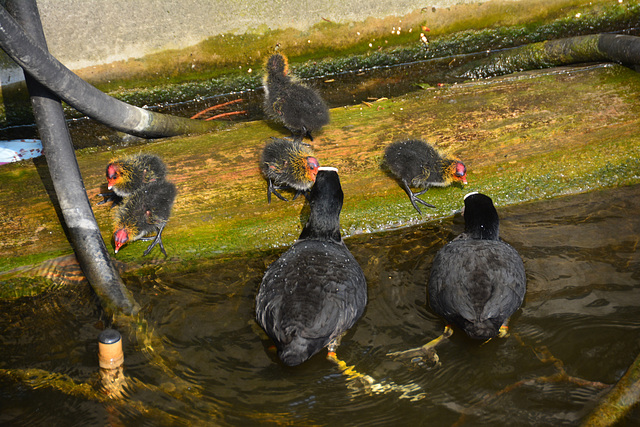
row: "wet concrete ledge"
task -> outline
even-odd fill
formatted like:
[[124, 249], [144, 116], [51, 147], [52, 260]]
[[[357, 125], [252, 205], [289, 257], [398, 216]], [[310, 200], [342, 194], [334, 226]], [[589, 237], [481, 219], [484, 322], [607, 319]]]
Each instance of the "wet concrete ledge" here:
[[[637, 130], [640, 123], [640, 107], [635, 100], [640, 90], [640, 76], [630, 69], [613, 64], [540, 70], [464, 84], [427, 88], [409, 95], [331, 110], [331, 123], [318, 134], [313, 144], [321, 164], [339, 168], [346, 199], [341, 219], [345, 236], [387, 230], [450, 216], [461, 207], [464, 193], [475, 190], [486, 192], [501, 206], [593, 190], [640, 183], [640, 142]], [[143, 259], [144, 242], [131, 243], [118, 253], [117, 260], [135, 264], [163, 263], [164, 267], [199, 264], [209, 259], [290, 245], [298, 236], [309, 210], [302, 201], [266, 203], [266, 184], [258, 169], [259, 152], [270, 137], [288, 134], [283, 128], [264, 121], [234, 124], [223, 132], [154, 141], [144, 146], [115, 150], [92, 148], [77, 151], [78, 161], [89, 197], [95, 204], [104, 181], [104, 167], [113, 156], [142, 151], [164, 156], [179, 193], [173, 215], [163, 235], [170, 259], [165, 260], [157, 251]], [[43, 161], [27, 161], [0, 168], [0, 205], [7, 221], [0, 231], [0, 272], [71, 252], [49, 196]], [[470, 185], [431, 189], [424, 198], [438, 207], [421, 216], [416, 213], [398, 184], [380, 167], [384, 147], [393, 140], [408, 137], [424, 138], [457, 155], [468, 165]], [[111, 242], [111, 216], [108, 206], [93, 207], [106, 242]]]

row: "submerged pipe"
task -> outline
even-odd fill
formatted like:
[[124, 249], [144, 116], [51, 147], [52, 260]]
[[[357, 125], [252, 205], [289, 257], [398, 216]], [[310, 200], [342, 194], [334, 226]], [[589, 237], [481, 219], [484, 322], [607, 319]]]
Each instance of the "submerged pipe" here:
[[86, 115], [110, 127], [123, 132], [145, 138], [167, 137], [190, 133], [200, 133], [212, 130], [219, 125], [215, 122], [196, 120], [157, 113], [127, 104], [107, 95], [83, 80], [54, 58], [35, 38], [34, 32], [29, 37], [4, 7], [0, 7], [0, 45], [5, 52], [37, 81], [70, 105]]
[[640, 354], [627, 371], [614, 387], [610, 390], [582, 424], [583, 427], [597, 427], [612, 426], [621, 421], [626, 414], [640, 401]]
[[[29, 73], [24, 73], [44, 151], [46, 160], [55, 191], [68, 231], [69, 239], [83, 271], [92, 287], [101, 300], [103, 307], [113, 313], [135, 314], [140, 308], [122, 281], [109, 255], [89, 202], [82, 179], [61, 104], [59, 99], [36, 81]], [[6, 5], [39, 44], [38, 48], [41, 52], [46, 49], [46, 42], [40, 21], [39, 14], [35, 0], [7, 0]], [[9, 14], [3, 7], [2, 13]]]
[[469, 63], [452, 72], [454, 78], [463, 79], [479, 79], [508, 74], [526, 70], [545, 68], [585, 62], [592, 62], [611, 61], [626, 65], [640, 65], [640, 37], [610, 34], [594, 34], [547, 41], [525, 45], [503, 52], [498, 53], [487, 58]]
[[122, 339], [121, 335], [117, 330], [111, 329], [105, 329], [100, 334], [98, 338], [98, 355], [100, 370], [101, 381], [104, 391], [112, 398], [123, 398], [126, 396], [125, 392], [127, 385], [127, 380], [124, 374], [123, 364], [124, 362], [124, 356], [122, 348]]
[[122, 346], [122, 339], [121, 335], [117, 330], [111, 329], [105, 329], [99, 334], [98, 341], [99, 341], [98, 350], [99, 366], [103, 369], [112, 370], [120, 368], [124, 362], [124, 356]]

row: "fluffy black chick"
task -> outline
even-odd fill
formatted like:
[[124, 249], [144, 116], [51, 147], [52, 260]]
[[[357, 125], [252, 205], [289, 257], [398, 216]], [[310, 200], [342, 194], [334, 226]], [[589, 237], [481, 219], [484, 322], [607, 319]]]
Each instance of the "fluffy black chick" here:
[[102, 204], [110, 200], [115, 202], [119, 202], [121, 198], [129, 196], [144, 185], [156, 181], [165, 179], [167, 172], [166, 166], [160, 157], [152, 154], [141, 153], [127, 156], [111, 160], [106, 168], [107, 188], [112, 192], [99, 194], [107, 198], [98, 204]]
[[285, 139], [274, 138], [264, 146], [260, 161], [260, 169], [268, 182], [267, 199], [270, 204], [272, 193], [282, 200], [287, 201], [277, 190], [286, 189], [296, 190], [294, 200], [302, 193], [306, 192], [311, 188], [315, 181], [319, 166], [319, 162], [314, 156], [313, 151], [309, 145], [292, 139]]
[[[176, 188], [173, 183], [163, 180], [148, 183], [125, 198], [122, 204], [117, 206], [114, 215], [114, 235], [113, 233], [116, 254], [124, 244], [138, 240], [153, 240], [150, 246], [144, 251], [143, 255], [147, 255], [158, 243], [163, 254], [167, 255], [162, 242], [162, 233], [170, 216], [176, 195]], [[146, 237], [147, 235], [156, 233], [155, 237]]]
[[[434, 186], [445, 187], [456, 181], [466, 184], [466, 167], [458, 158], [446, 156], [438, 152], [434, 147], [422, 140], [405, 140], [392, 143], [385, 150], [384, 160], [390, 171], [397, 177], [415, 209], [421, 214], [417, 202], [428, 207], [436, 207], [416, 197], [425, 193], [429, 188]], [[412, 192], [411, 187], [424, 189], [416, 194]]]
[[267, 116], [276, 121], [281, 123], [292, 132], [293, 137], [300, 140], [306, 136], [313, 142], [312, 132], [320, 129], [329, 122], [329, 111], [324, 101], [316, 91], [298, 82], [288, 74], [288, 63], [286, 57], [280, 53], [276, 53], [269, 58], [266, 64], [266, 75], [264, 79], [265, 92], [264, 109]]

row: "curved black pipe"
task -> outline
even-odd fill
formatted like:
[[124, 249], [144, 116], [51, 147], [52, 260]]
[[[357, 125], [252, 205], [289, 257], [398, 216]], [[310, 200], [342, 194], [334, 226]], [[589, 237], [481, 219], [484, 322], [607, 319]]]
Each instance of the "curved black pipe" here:
[[166, 137], [190, 133], [202, 133], [216, 128], [218, 124], [210, 121], [194, 120], [149, 111], [120, 101], [105, 94], [80, 78], [62, 64], [37, 42], [25, 32], [4, 7], [0, 7], [0, 45], [5, 52], [37, 81], [66, 102], [84, 114], [110, 127], [126, 133], [146, 138]]
[[[68, 231], [69, 239], [84, 273], [105, 308], [113, 313], [135, 314], [139, 307], [119, 276], [108, 253], [91, 208], [83, 183], [66, 123], [62, 107], [59, 99], [36, 81], [27, 73], [25, 77], [51, 178]], [[7, 7], [41, 46], [40, 50], [46, 49], [46, 43], [35, 0], [6, 0]]]

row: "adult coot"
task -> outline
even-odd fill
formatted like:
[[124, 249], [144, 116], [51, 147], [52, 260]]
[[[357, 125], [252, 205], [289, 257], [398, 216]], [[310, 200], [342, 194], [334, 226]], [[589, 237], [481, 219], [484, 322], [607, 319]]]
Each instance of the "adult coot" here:
[[[507, 320], [522, 304], [526, 289], [526, 277], [523, 263], [517, 251], [499, 238], [499, 217], [491, 199], [485, 195], [475, 192], [465, 196], [463, 213], [465, 221], [465, 231], [442, 248], [436, 255], [433, 262], [428, 287], [429, 303], [434, 312], [441, 316], [449, 323], [461, 328], [473, 339], [488, 340], [506, 331]], [[434, 362], [439, 363], [435, 347], [454, 332], [448, 324], [443, 335], [418, 348], [400, 352], [389, 353], [389, 355], [421, 361], [426, 357]]]
[[273, 138], [270, 142], [266, 144], [261, 156], [260, 169], [268, 181], [267, 199], [270, 204], [272, 193], [282, 200], [288, 200], [276, 191], [289, 188], [297, 191], [293, 199], [294, 200], [302, 193], [310, 189], [315, 181], [319, 165], [310, 146], [299, 141], [285, 138]]
[[523, 262], [517, 251], [499, 238], [499, 217], [490, 197], [479, 193], [469, 193], [464, 200], [464, 209], [465, 231], [442, 248], [437, 254], [433, 261], [428, 288], [430, 306], [434, 312], [466, 332], [469, 337], [481, 340], [487, 340], [496, 336], [508, 319], [522, 304], [526, 289], [526, 276]]
[[265, 89], [264, 112], [272, 119], [282, 123], [286, 128], [290, 130], [296, 139], [301, 139], [306, 136], [313, 140], [311, 132], [318, 130], [329, 122], [329, 110], [320, 95], [314, 90], [298, 82], [289, 75], [287, 59], [284, 55], [277, 53], [268, 58], [266, 65]]
[[310, 217], [299, 238], [279, 259], [270, 265], [264, 276], [256, 298], [256, 320], [276, 345], [279, 357], [284, 364], [291, 366], [299, 365], [327, 346], [334, 353], [341, 337], [361, 316], [367, 303], [367, 289], [363, 271], [342, 240], [340, 232], [339, 216], [343, 202], [343, 194], [337, 172], [334, 168], [320, 168], [310, 194]]
[[[436, 207], [416, 197], [425, 193], [432, 186], [446, 187], [455, 181], [460, 181], [466, 184], [466, 167], [459, 159], [443, 155], [427, 142], [420, 140], [405, 140], [392, 143], [385, 150], [384, 160], [390, 170], [400, 181], [403, 188], [415, 209], [422, 214], [416, 202], [428, 207]], [[424, 189], [416, 194], [412, 192], [411, 187]]]

